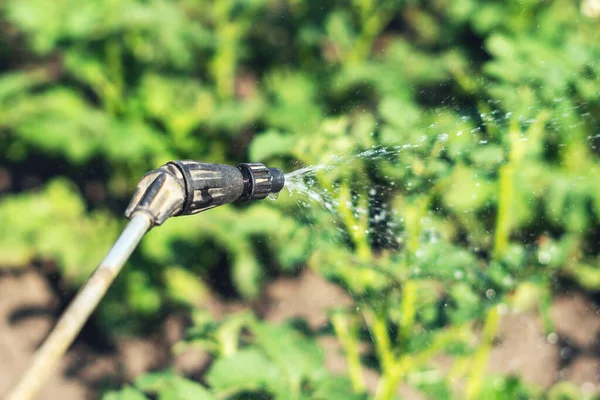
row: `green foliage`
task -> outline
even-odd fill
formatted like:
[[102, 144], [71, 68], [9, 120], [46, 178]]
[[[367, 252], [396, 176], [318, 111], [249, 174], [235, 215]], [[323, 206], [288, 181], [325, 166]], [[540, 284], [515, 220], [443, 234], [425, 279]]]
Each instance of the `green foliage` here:
[[128, 386], [118, 391], [112, 391], [105, 393], [102, 400], [138, 400], [149, 399], [144, 394], [156, 395], [159, 400], [182, 400], [186, 399], [213, 400], [215, 399], [205, 387], [193, 381], [178, 376], [168, 371], [163, 373], [152, 373], [141, 376], [135, 380], [135, 387]]
[[[189, 340], [175, 347], [176, 352], [199, 344], [216, 358], [201, 385], [170, 372], [147, 375], [119, 392], [106, 393], [106, 399], [177, 398], [364, 398], [364, 367], [375, 368], [380, 377], [373, 395], [378, 400], [394, 399], [399, 383], [407, 383], [433, 398], [578, 398], [579, 390], [565, 384], [544, 392], [512, 377], [488, 377], [483, 373], [494, 338], [500, 311], [538, 309], [546, 321], [549, 301], [563, 278], [589, 293], [600, 290], [598, 267], [599, 176], [600, 66], [599, 18], [576, 0], [533, 1], [473, 0], [315, 2], [306, 0], [222, 0], [211, 2], [143, 0], [6, 0], [0, 5], [3, 34], [0, 43], [0, 168], [9, 170], [16, 184], [0, 197], [0, 268], [16, 268], [42, 260], [55, 262], [68, 284], [80, 285], [119, 233], [123, 208], [141, 175], [169, 160], [189, 158], [224, 163], [263, 161], [288, 171], [304, 166], [324, 165], [306, 180], [328, 207], [301, 193], [282, 193], [278, 201], [226, 206], [199, 216], [172, 219], [148, 234], [98, 312], [106, 329], [136, 329], [174, 309], [188, 309], [195, 321]], [[314, 331], [304, 335], [287, 326], [271, 326], [243, 313], [213, 322], [202, 309], [209, 292], [231, 286], [235, 295], [249, 302], [260, 297], [263, 285], [274, 275], [292, 274], [307, 267], [340, 285], [354, 300], [354, 306], [333, 312], [330, 321], [348, 363], [349, 382], [326, 372]], [[433, 369], [431, 358], [444, 351], [456, 358], [453, 379], [468, 379], [470, 384], [458, 389]], [[32, 175], [43, 183], [30, 191], [21, 181]], [[472, 346], [477, 322], [485, 327], [478, 346]], [[367, 361], [358, 350], [364, 341], [373, 345]], [[90, 195], [90, 180], [99, 183], [103, 197]], [[209, 277], [217, 275], [228, 282], [211, 286]]]
[[159, 399], [169, 400], [188, 399], [211, 400], [215, 398], [201, 385], [197, 383], [170, 373], [154, 373], [138, 377], [135, 383], [136, 387], [145, 392], [152, 394], [158, 394]]
[[[3, 222], [0, 232], [0, 262], [3, 266], [16, 268], [31, 263], [34, 259], [41, 258], [59, 263], [65, 278], [80, 283], [97, 264], [97, 260], [102, 258], [105, 250], [116, 237], [118, 225], [107, 213], [99, 211], [88, 214], [77, 190], [66, 180], [58, 178], [47, 184], [43, 191], [36, 193], [19, 194], [3, 200], [0, 207], [0, 217]], [[72, 243], [74, 246], [63, 246], [65, 242]], [[103, 231], [102, 235], [96, 234]], [[82, 241], [83, 236], [86, 240]]]
[[[349, 382], [344, 378], [332, 376], [324, 370], [321, 350], [317, 344], [299, 332], [286, 325], [276, 326], [261, 323], [248, 314], [239, 314], [230, 316], [219, 324], [212, 320], [200, 317], [193, 328], [189, 339], [177, 345], [176, 351], [183, 351], [190, 347], [199, 347], [213, 353], [219, 353], [223, 355], [213, 363], [206, 375], [207, 388], [176, 375], [169, 371], [147, 374], [136, 379], [135, 386], [144, 393], [157, 394], [160, 399], [196, 398], [201, 399], [228, 398], [261, 399], [266, 397], [277, 399], [307, 399], [320, 400], [353, 399], [358, 400], [366, 397], [360, 394], [353, 394]], [[118, 392], [110, 392], [105, 395], [104, 399], [110, 399], [114, 396], [124, 396], [135, 389], [127, 387]], [[250, 341], [242, 337], [242, 326], [250, 331], [253, 337]]]

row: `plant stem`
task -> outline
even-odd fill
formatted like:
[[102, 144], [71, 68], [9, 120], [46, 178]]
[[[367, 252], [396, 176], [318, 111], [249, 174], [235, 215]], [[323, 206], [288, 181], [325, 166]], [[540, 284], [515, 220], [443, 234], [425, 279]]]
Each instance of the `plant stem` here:
[[508, 246], [509, 238], [512, 222], [512, 216], [515, 193], [514, 186], [514, 172], [517, 164], [522, 157], [523, 149], [517, 141], [520, 134], [517, 118], [513, 118], [510, 125], [509, 138], [510, 146], [508, 163], [502, 166], [499, 171], [498, 192], [499, 192], [498, 207], [494, 240], [493, 256], [497, 260], [503, 256]]
[[466, 400], [473, 400], [478, 399], [481, 390], [483, 378], [496, 333], [498, 328], [500, 317], [498, 306], [494, 306], [487, 313], [481, 338], [481, 342], [474, 356], [470, 373], [469, 374], [466, 390]]
[[106, 48], [106, 62], [109, 81], [104, 91], [106, 106], [109, 112], [116, 114], [122, 111], [123, 105], [124, 77], [123, 76], [122, 51], [120, 43], [115, 39], [108, 41]]
[[348, 370], [353, 389], [356, 393], [361, 393], [365, 391], [365, 384], [362, 371], [362, 365], [360, 359], [360, 355], [358, 347], [358, 325], [355, 317], [348, 314], [336, 313], [331, 319], [336, 335], [340, 341], [342, 347], [346, 356], [348, 364]]
[[380, 313], [369, 309], [363, 311], [363, 316], [371, 333], [375, 346], [376, 352], [381, 363], [382, 375], [379, 381], [375, 397], [376, 400], [391, 400], [403, 373], [402, 364], [395, 359], [394, 354], [389, 337], [385, 320]]
[[415, 320], [416, 314], [417, 282], [409, 280], [404, 283], [402, 295], [401, 316], [399, 334], [399, 343], [404, 346], [411, 333], [412, 328]]
[[499, 173], [499, 188], [498, 209], [496, 221], [496, 227], [494, 241], [494, 248], [493, 252], [495, 260], [501, 258], [508, 246], [508, 242], [511, 226], [511, 208], [514, 192], [513, 182], [514, 170], [512, 163], [510, 163], [501, 167]]
[[419, 239], [421, 232], [421, 220], [427, 212], [430, 201], [430, 196], [424, 196], [416, 199], [415, 203], [410, 203], [406, 208], [405, 218], [406, 222], [406, 228], [408, 235], [408, 241], [407, 250], [412, 257], [418, 249], [420, 243]]
[[368, 217], [361, 221], [360, 219], [355, 217], [351, 209], [352, 205], [349, 187], [345, 184], [340, 186], [339, 195], [339, 204], [338, 209], [343, 220], [347, 228], [349, 234], [356, 248], [356, 253], [360, 261], [365, 262], [371, 260], [372, 257], [371, 250], [367, 236], [365, 232], [368, 227]]
[[395, 363], [394, 356], [384, 317], [381, 314], [369, 309], [363, 311], [363, 315], [371, 332], [376, 347], [376, 351], [379, 357], [384, 374], [389, 373], [392, 369]]
[[375, 396], [375, 400], [391, 400], [394, 396], [401, 378], [402, 374], [396, 374], [394, 375], [387, 375], [382, 377], [378, 386], [377, 391]]
[[521, 132], [517, 117], [511, 120], [509, 132], [509, 140], [510, 146], [508, 163], [501, 167], [499, 171], [499, 194], [493, 254], [496, 261], [502, 257], [508, 246], [510, 233], [513, 222], [513, 207], [515, 203], [515, 174], [525, 155], [536, 156], [541, 152], [541, 138], [544, 132], [544, 125], [549, 117], [549, 113], [543, 110], [538, 113], [535, 120], [529, 128], [527, 132], [528, 142], [522, 142]]

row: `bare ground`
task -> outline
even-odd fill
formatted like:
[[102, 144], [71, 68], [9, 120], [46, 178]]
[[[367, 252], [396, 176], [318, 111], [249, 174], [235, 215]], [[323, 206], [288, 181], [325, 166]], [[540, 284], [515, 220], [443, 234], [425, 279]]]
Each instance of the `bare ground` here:
[[[559, 340], [548, 339], [543, 332], [541, 318], [535, 313], [505, 315], [502, 320], [497, 343], [492, 352], [488, 365], [488, 372], [519, 375], [528, 382], [547, 387], [559, 380], [570, 380], [588, 391], [600, 391], [600, 354], [599, 350], [600, 318], [597, 305], [580, 293], [557, 296], [552, 304], [551, 315]], [[39, 399], [95, 399], [99, 397], [99, 388], [121, 384], [142, 372], [173, 364], [177, 370], [188, 375], [198, 376], [210, 362], [209, 356], [199, 350], [175, 356], [169, 352], [169, 346], [181, 339], [185, 326], [185, 318], [180, 315], [171, 315], [156, 332], [151, 332], [148, 338], [116, 337], [113, 351], [99, 352], [80, 338], [70, 350], [51, 379], [44, 387]], [[0, 399], [26, 367], [35, 349], [47, 334], [54, 322], [58, 302], [45, 277], [31, 268], [21, 274], [0, 274]], [[323, 327], [327, 320], [327, 310], [332, 307], [350, 305], [351, 301], [338, 287], [307, 271], [297, 278], [280, 278], [269, 284], [265, 291], [265, 298], [258, 310], [265, 319], [276, 322], [292, 318], [302, 318], [313, 328]], [[336, 373], [345, 374], [346, 363], [338, 343], [333, 336], [324, 336], [319, 341], [325, 352], [327, 368]], [[240, 303], [225, 303], [213, 297], [207, 306], [217, 316], [229, 311], [244, 308]], [[377, 371], [366, 369], [364, 373], [368, 388], [374, 391], [378, 376]], [[423, 397], [409, 387], [404, 387], [400, 389], [404, 399], [419, 399]], [[452, 361], [440, 356], [438, 361], [441, 368], [447, 368]]]

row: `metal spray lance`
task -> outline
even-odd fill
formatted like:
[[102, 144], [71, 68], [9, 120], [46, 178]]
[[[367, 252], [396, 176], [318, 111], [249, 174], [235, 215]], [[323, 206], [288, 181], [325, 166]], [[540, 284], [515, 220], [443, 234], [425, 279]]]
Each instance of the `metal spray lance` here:
[[267, 167], [260, 163], [243, 163], [236, 167], [224, 165], [191, 161], [171, 161], [161, 167], [146, 174], [141, 180], [124, 214], [130, 221], [111, 249], [62, 315], [49, 335], [35, 354], [32, 363], [17, 384], [9, 394], [6, 400], [28, 400], [33, 399], [62, 356], [73, 341], [116, 277], [146, 232], [155, 226], [159, 226], [169, 217], [194, 214], [237, 200], [243, 201], [264, 199], [270, 194], [276, 194], [283, 188], [285, 181], [281, 170]]

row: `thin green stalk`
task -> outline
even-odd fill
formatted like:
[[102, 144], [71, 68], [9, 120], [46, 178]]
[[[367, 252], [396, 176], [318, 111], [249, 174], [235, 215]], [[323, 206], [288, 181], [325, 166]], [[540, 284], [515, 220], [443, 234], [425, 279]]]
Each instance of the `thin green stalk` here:
[[512, 216], [514, 203], [516, 195], [515, 175], [518, 170], [519, 166], [525, 155], [534, 156], [541, 152], [541, 138], [544, 132], [544, 126], [549, 117], [549, 113], [544, 109], [538, 113], [535, 120], [531, 125], [527, 131], [527, 141], [522, 141], [522, 135], [517, 117], [511, 120], [509, 132], [509, 140], [510, 146], [508, 163], [501, 167], [499, 171], [499, 175], [498, 190], [499, 194], [493, 255], [495, 259], [501, 259], [508, 246], [510, 233], [513, 221]]
[[344, 351], [348, 365], [348, 371], [352, 386], [354, 391], [358, 393], [364, 392], [366, 387], [364, 380], [358, 345], [359, 344], [358, 335], [358, 323], [355, 317], [342, 313], [337, 313], [332, 316], [331, 320], [336, 334]]
[[248, 26], [242, 19], [232, 20], [231, 15], [236, 3], [229, 0], [221, 0], [213, 5], [213, 13], [217, 40], [216, 53], [210, 64], [210, 70], [215, 82], [217, 93], [221, 99], [231, 99], [235, 93], [235, 81], [236, 69], [238, 61], [238, 48], [239, 42]]
[[471, 369], [469, 375], [465, 393], [467, 400], [471, 400], [478, 399], [482, 386], [482, 382], [489, 358], [493, 345], [493, 341], [496, 335], [500, 319], [500, 314], [498, 310], [498, 306], [494, 306], [487, 313], [481, 338], [481, 342], [474, 355]]
[[[372, 310], [365, 310], [363, 314], [372, 335], [378, 357], [381, 361], [382, 371], [382, 376], [379, 382], [376, 394], [375, 399], [380, 400], [388, 400], [393, 398], [400, 380], [405, 374], [411, 362], [408, 356], [401, 357], [397, 359], [395, 356], [388, 333], [386, 321], [383, 315]], [[409, 336], [413, 326], [416, 313], [415, 303], [416, 301], [416, 282], [412, 281], [408, 281], [404, 284], [403, 291], [403, 298], [401, 306], [402, 314], [402, 318], [400, 322], [399, 340], [400, 345], [404, 345], [406, 340]]]
[[493, 254], [495, 259], [501, 258], [508, 246], [509, 238], [511, 227], [511, 208], [514, 195], [513, 176], [514, 178], [514, 166], [510, 162], [509, 164], [502, 166], [499, 173], [499, 184], [498, 212], [497, 212]]
[[430, 199], [429, 195], [417, 198], [416, 201], [406, 207], [405, 219], [408, 236], [408, 241], [407, 250], [410, 255], [414, 255], [418, 249], [420, 243], [419, 239], [421, 232], [421, 219], [427, 212], [429, 205]]
[[402, 373], [398, 373], [393, 375], [386, 375], [381, 378], [375, 395], [375, 400], [389, 400], [393, 399], [398, 387], [401, 378], [403, 374]]
[[344, 184], [340, 186], [339, 195], [339, 203], [338, 210], [347, 228], [349, 234], [355, 246], [357, 255], [360, 261], [365, 262], [371, 260], [372, 254], [368, 239], [366, 232], [368, 228], [368, 217], [366, 218], [355, 217], [351, 208], [352, 206], [351, 201], [350, 190], [347, 185]]
[[395, 364], [395, 361], [390, 339], [388, 333], [386, 322], [382, 315], [370, 309], [363, 310], [363, 316], [371, 333], [375, 346], [378, 357], [380, 359], [383, 373], [385, 375], [390, 373]]
[[540, 300], [539, 308], [541, 316], [545, 334], [547, 335], [554, 332], [554, 324], [551, 317], [552, 291], [552, 277], [547, 275], [544, 279], [543, 291]]
[[123, 105], [124, 77], [122, 58], [122, 53], [121, 44], [115, 39], [108, 41], [106, 48], [106, 62], [110, 82], [105, 87], [104, 93], [105, 97], [105, 104], [108, 111], [114, 114], [122, 111]]
[[403, 367], [403, 363], [399, 363], [395, 358], [388, 333], [386, 324], [384, 318], [379, 314], [371, 310], [366, 310], [362, 312], [371, 333], [377, 355], [381, 363], [382, 375], [379, 381], [375, 396], [375, 400], [391, 400], [393, 397], [404, 371]]
[[499, 171], [498, 191], [499, 195], [498, 202], [498, 208], [495, 233], [493, 254], [495, 259], [500, 259], [504, 254], [508, 246], [510, 232], [512, 225], [512, 216], [515, 193], [514, 182], [514, 176], [516, 165], [521, 159], [523, 151], [523, 147], [519, 145], [518, 140], [520, 133], [517, 119], [513, 118], [510, 125], [509, 136], [510, 147], [508, 163], [501, 167]]
[[461, 325], [448, 328], [436, 335], [427, 349], [415, 354], [401, 356], [395, 361], [393, 366], [389, 371], [385, 372], [380, 380], [374, 400], [392, 400], [395, 396], [399, 385], [403, 377], [412, 370], [419, 367], [427, 362], [436, 354], [441, 351], [451, 342], [458, 339], [467, 340], [466, 336], [470, 335], [470, 325]]
[[414, 323], [416, 315], [417, 284], [414, 280], [408, 280], [403, 285], [400, 326], [399, 333], [399, 343], [403, 346], [411, 335], [411, 333]]

